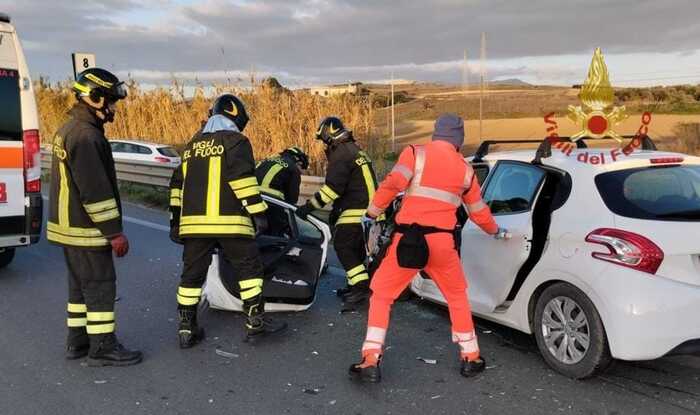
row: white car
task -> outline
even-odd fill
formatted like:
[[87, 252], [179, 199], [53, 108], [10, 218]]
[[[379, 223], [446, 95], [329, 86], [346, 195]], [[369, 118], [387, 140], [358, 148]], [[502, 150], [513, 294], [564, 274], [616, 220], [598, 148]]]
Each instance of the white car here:
[[38, 116], [33, 87], [17, 33], [8, 15], [0, 13], [0, 268], [9, 264], [13, 259], [16, 247], [27, 246], [38, 241], [41, 233], [42, 215], [40, 147]]
[[113, 157], [116, 162], [123, 161], [127, 162], [132, 161], [151, 162], [165, 165], [175, 167], [179, 166], [181, 162], [181, 157], [173, 147], [167, 145], [131, 140], [110, 140]]
[[[483, 198], [490, 207], [498, 224], [511, 232], [512, 239], [498, 241], [467, 220], [461, 232], [461, 258], [468, 281], [471, 304], [475, 315], [535, 336], [537, 344], [546, 362], [557, 371], [574, 378], [585, 378], [605, 369], [613, 358], [625, 360], [647, 360], [675, 354], [697, 353], [700, 349], [700, 188], [700, 157], [640, 149], [626, 156], [618, 149], [591, 149], [579, 148], [567, 155], [554, 148], [549, 157], [536, 157], [533, 150], [502, 152], [476, 156], [471, 162], [483, 184]], [[423, 272], [412, 280], [411, 290], [421, 297], [444, 304], [445, 300], [432, 280]]]

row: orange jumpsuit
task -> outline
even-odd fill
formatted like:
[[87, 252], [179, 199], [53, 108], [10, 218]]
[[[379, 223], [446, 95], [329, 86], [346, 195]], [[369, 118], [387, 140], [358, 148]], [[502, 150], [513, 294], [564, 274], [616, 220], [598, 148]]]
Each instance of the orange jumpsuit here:
[[[464, 202], [469, 215], [469, 219], [490, 234], [497, 234], [498, 228], [487, 205], [482, 201], [480, 187], [471, 167], [453, 145], [445, 141], [434, 141], [426, 145], [407, 147], [401, 154], [397, 163], [379, 187], [367, 212], [371, 217], [376, 217], [386, 209], [399, 192], [406, 191], [396, 222], [405, 225], [416, 224], [444, 229], [454, 229], [456, 225], [456, 209]], [[426, 238], [430, 254], [425, 270], [437, 285], [447, 301], [452, 327], [452, 340], [459, 345], [462, 359], [474, 360], [479, 359], [479, 350], [467, 295], [467, 285], [452, 233], [427, 233]], [[397, 259], [397, 247], [401, 234], [397, 232], [371, 283], [372, 295], [370, 301], [367, 335], [362, 349], [363, 357], [374, 360], [380, 355], [388, 326], [391, 306], [400, 293], [406, 288], [416, 273], [416, 269], [400, 268]]]

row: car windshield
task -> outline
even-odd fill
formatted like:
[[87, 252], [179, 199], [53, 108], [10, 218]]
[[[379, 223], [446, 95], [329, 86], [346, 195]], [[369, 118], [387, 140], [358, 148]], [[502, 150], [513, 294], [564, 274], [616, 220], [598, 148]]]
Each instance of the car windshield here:
[[21, 112], [19, 82], [19, 73], [15, 70], [4, 69], [0, 68], [0, 140], [22, 140]]
[[600, 174], [595, 178], [596, 185], [607, 207], [616, 214], [627, 217], [640, 219], [678, 221], [700, 221], [700, 166], [692, 165], [673, 165], [630, 169]]
[[179, 157], [179, 155], [175, 149], [171, 147], [159, 147], [157, 149], [160, 154], [164, 156], [171, 157]]

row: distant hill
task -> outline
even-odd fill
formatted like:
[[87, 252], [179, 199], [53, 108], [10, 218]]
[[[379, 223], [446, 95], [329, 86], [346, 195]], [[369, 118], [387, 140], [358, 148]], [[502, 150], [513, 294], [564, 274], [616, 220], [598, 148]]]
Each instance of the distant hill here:
[[490, 81], [489, 82], [490, 85], [501, 85], [522, 86], [531, 86], [533, 85], [529, 83], [516, 78], [511, 78], [509, 79]]

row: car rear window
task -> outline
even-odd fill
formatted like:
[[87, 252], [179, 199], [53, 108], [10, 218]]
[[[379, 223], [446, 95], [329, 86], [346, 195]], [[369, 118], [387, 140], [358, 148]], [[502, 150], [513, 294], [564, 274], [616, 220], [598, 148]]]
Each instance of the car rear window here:
[[160, 154], [169, 157], [179, 157], [179, 155], [175, 149], [171, 147], [158, 147], [157, 149]]
[[671, 166], [638, 168], [611, 172], [598, 175], [595, 179], [596, 185], [606, 205], [612, 212], [621, 216], [640, 219], [675, 221], [700, 221], [700, 166], [690, 165], [677, 165]]
[[10, 69], [4, 69], [0, 68], [0, 140], [22, 140], [21, 110], [20, 99], [19, 78], [18, 71]]

